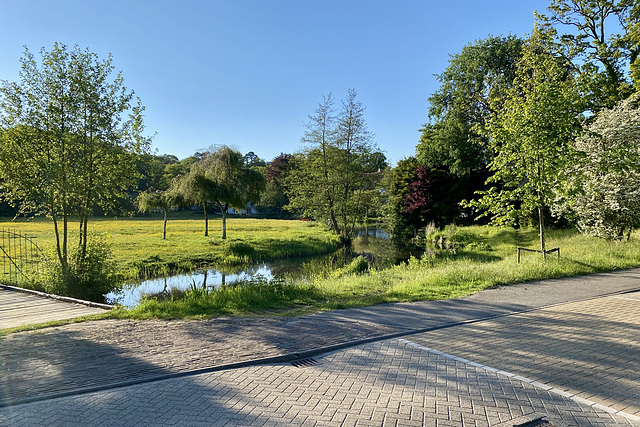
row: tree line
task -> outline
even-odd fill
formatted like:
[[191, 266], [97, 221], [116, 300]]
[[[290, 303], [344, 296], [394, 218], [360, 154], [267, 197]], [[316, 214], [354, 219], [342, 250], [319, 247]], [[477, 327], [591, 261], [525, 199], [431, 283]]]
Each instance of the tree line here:
[[478, 218], [500, 225], [537, 225], [540, 229], [540, 249], [545, 254], [544, 221], [560, 226], [575, 226], [582, 232], [611, 239], [628, 238], [632, 230], [640, 225], [637, 172], [640, 136], [637, 90], [640, 86], [640, 5], [630, 0], [552, 0], [547, 14], [536, 14], [536, 24], [529, 36], [491, 36], [468, 45], [450, 59], [448, 68], [438, 76], [440, 87], [430, 98], [429, 121], [422, 129], [415, 156], [403, 159], [392, 172], [390, 191], [393, 213], [398, 216], [393, 223], [398, 231], [423, 227], [428, 223], [466, 222]]
[[[293, 213], [325, 223], [346, 242], [353, 236], [356, 225], [375, 217], [395, 236], [407, 239], [429, 224], [467, 223], [479, 218], [501, 225], [537, 224], [540, 228], [541, 250], [545, 252], [544, 223], [576, 225], [582, 232], [613, 239], [623, 238], [640, 225], [639, 168], [640, 125], [637, 92], [640, 87], [640, 5], [631, 0], [551, 0], [547, 14], [536, 14], [536, 24], [529, 36], [491, 36], [465, 46], [438, 77], [440, 88], [428, 98], [430, 109], [413, 156], [403, 159], [392, 169], [367, 127], [364, 108], [353, 89], [338, 103], [330, 92], [309, 116], [299, 153], [283, 153], [267, 163], [252, 152], [244, 154], [228, 146], [212, 147], [181, 160], [169, 154], [158, 156], [150, 153], [150, 138], [145, 136], [142, 103], [125, 86], [121, 73], [114, 73], [111, 57], [102, 60], [88, 50], [57, 44], [49, 51], [43, 48], [38, 58], [25, 48], [18, 82], [3, 82], [0, 91], [0, 194], [16, 213], [45, 215], [52, 220], [56, 237], [56, 252], [63, 278], [68, 281], [85, 271], [90, 248], [87, 225], [91, 215], [154, 210], [165, 212], [164, 234], [166, 238], [166, 212], [181, 206], [199, 206], [204, 214], [204, 233], [208, 234], [208, 214], [215, 211], [222, 215], [222, 237], [226, 238], [226, 215], [231, 209], [244, 210], [251, 202], [260, 212], [278, 215]], [[76, 245], [70, 243], [70, 218], [78, 219]]]

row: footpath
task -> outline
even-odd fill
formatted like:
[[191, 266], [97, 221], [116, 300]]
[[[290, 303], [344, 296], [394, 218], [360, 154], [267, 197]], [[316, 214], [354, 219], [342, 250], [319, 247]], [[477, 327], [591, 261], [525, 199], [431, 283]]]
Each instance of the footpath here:
[[[530, 353], [532, 363], [526, 375], [535, 380], [546, 371], [569, 372], [565, 390], [586, 390], [581, 398], [595, 397], [619, 410], [639, 416], [640, 380], [636, 366], [622, 366], [629, 360], [637, 360], [637, 346], [640, 339], [640, 293], [640, 268], [616, 272], [524, 283], [484, 291], [466, 298], [427, 302], [385, 304], [366, 308], [341, 310], [293, 318], [227, 318], [202, 321], [145, 321], [111, 320], [74, 324], [37, 331], [12, 334], [0, 340], [0, 357], [2, 373], [0, 388], [0, 406], [8, 406], [147, 383], [157, 380], [183, 377], [228, 370], [232, 368], [287, 362], [365, 343], [404, 337], [422, 348], [434, 348], [434, 343], [455, 349], [455, 354], [491, 366], [509, 366], [517, 355]], [[618, 398], [605, 390], [592, 391], [587, 382], [602, 383], [610, 380], [626, 386]], [[546, 350], [538, 361], [539, 350], [552, 343], [557, 347], [567, 340], [572, 341], [574, 349], [581, 356]], [[598, 371], [599, 365], [606, 368], [598, 379], [583, 373]], [[603, 311], [614, 316], [605, 321], [590, 310]], [[523, 349], [511, 343], [528, 341], [531, 347]], [[502, 319], [517, 318], [516, 327]], [[477, 349], [487, 347], [485, 354], [479, 354]], [[514, 369], [522, 369], [521, 365], [513, 364]], [[591, 306], [589, 300], [599, 302]]]

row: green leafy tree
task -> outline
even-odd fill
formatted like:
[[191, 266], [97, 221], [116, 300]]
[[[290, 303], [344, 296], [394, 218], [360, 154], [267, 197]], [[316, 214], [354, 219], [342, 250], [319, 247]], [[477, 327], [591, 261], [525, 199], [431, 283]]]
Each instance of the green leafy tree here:
[[491, 160], [492, 153], [489, 149], [485, 129], [491, 115], [500, 109], [500, 100], [511, 85], [516, 73], [516, 67], [521, 55], [523, 40], [515, 36], [501, 37], [489, 37], [465, 46], [460, 53], [452, 56], [446, 70], [437, 77], [441, 86], [428, 100], [430, 105], [429, 117], [432, 122], [423, 127], [420, 142], [417, 147], [417, 157], [421, 164], [429, 168], [447, 168], [451, 174], [461, 177], [468, 176], [474, 171], [484, 169]]
[[467, 45], [457, 54], [452, 56], [446, 70], [438, 76], [440, 88], [429, 97], [429, 121], [421, 130], [420, 141], [416, 148], [416, 157], [431, 175], [431, 186], [434, 196], [433, 221], [442, 224], [468, 217], [469, 213], [462, 210], [459, 204], [460, 200], [473, 198], [475, 192], [483, 188], [483, 183], [489, 175], [488, 166], [494, 154], [490, 148], [486, 128], [492, 113], [499, 111], [506, 92], [512, 86], [518, 61], [521, 57], [523, 40], [515, 36], [501, 37], [491, 36]]
[[406, 211], [404, 207], [404, 201], [408, 194], [410, 185], [417, 179], [417, 170], [419, 163], [415, 157], [409, 157], [400, 160], [395, 167], [385, 177], [384, 181], [384, 186], [387, 197], [386, 202], [383, 207], [383, 219], [386, 229], [393, 235], [399, 237], [409, 237], [406, 231], [416, 229], [419, 225], [419, 220]]
[[557, 30], [557, 49], [573, 67], [577, 75], [576, 81], [580, 90], [588, 103], [587, 108], [593, 112], [612, 107], [619, 101], [629, 96], [632, 92], [632, 85], [628, 68], [630, 64], [635, 66], [640, 51], [637, 38], [638, 6], [636, 0], [551, 0], [549, 16], [543, 15], [537, 16], [547, 31]]
[[266, 181], [265, 189], [261, 195], [260, 200], [260, 205], [262, 209], [271, 210], [275, 210], [280, 217], [283, 212], [283, 208], [290, 202], [284, 190], [284, 182], [289, 171], [292, 165], [291, 160], [294, 155], [282, 153], [275, 158], [266, 166], [264, 174]]
[[621, 239], [626, 235], [628, 239], [632, 230], [640, 226], [640, 97], [635, 96], [620, 102], [615, 108], [601, 110], [594, 121], [587, 126], [582, 136], [576, 140], [576, 149], [583, 154], [580, 162], [576, 162], [570, 169], [568, 188], [577, 192], [573, 194], [565, 194], [563, 208], [574, 213], [579, 229], [584, 233], [609, 239]]
[[0, 149], [0, 173], [3, 180], [2, 197], [18, 205], [21, 211], [42, 213], [53, 220], [56, 240], [56, 250], [64, 281], [72, 279], [69, 264], [69, 219], [74, 216], [80, 219], [74, 277], [82, 277], [87, 250], [87, 224], [93, 209], [98, 206], [105, 211], [112, 209], [118, 198], [128, 197], [128, 189], [136, 185], [137, 155], [148, 150], [149, 140], [143, 136], [142, 106], [126, 88], [121, 74], [113, 75], [112, 59], [100, 60], [95, 53], [76, 47], [72, 49], [56, 43], [51, 51], [41, 49], [39, 61], [26, 47], [21, 60], [20, 82], [2, 84], [0, 91], [0, 118], [2, 129]]
[[[325, 222], [346, 241], [352, 237], [356, 222], [363, 220], [366, 210], [365, 198], [372, 185], [377, 178], [374, 173], [378, 171], [378, 162], [371, 160], [377, 150], [373, 142], [373, 137], [367, 129], [364, 117], [364, 107], [356, 98], [356, 91], [349, 90], [348, 96], [337, 115], [335, 111], [331, 94], [323, 99], [309, 123], [303, 141], [309, 147], [293, 161], [299, 166], [290, 172], [287, 182], [287, 191], [290, 202], [288, 207], [305, 215]], [[384, 159], [382, 152], [375, 156]]]
[[183, 198], [177, 190], [177, 182], [174, 182], [171, 188], [164, 190], [158, 190], [154, 191], [151, 189], [139, 194], [135, 201], [140, 212], [161, 211], [163, 215], [163, 240], [166, 240], [167, 220], [168, 211], [175, 208], [183, 204]]
[[245, 209], [250, 201], [259, 201], [260, 193], [264, 187], [264, 178], [261, 173], [245, 165], [242, 154], [226, 146], [222, 146], [214, 150], [202, 153], [201, 160], [191, 166], [190, 172], [182, 178], [179, 187], [186, 200], [201, 205], [204, 211], [205, 221], [205, 236], [208, 236], [208, 216], [207, 209], [210, 204], [217, 206], [222, 215], [222, 239], [226, 239], [226, 221], [229, 208]]
[[540, 249], [545, 256], [544, 213], [554, 198], [554, 189], [562, 183], [568, 165], [573, 160], [572, 142], [580, 129], [578, 115], [581, 111], [577, 93], [566, 62], [554, 57], [549, 51], [549, 39], [536, 28], [524, 47], [524, 54], [519, 62], [514, 86], [508, 91], [501, 110], [493, 114], [489, 126], [492, 147], [495, 156], [490, 166], [494, 174], [486, 183], [493, 186], [488, 190], [481, 192], [482, 198], [468, 204], [486, 210], [483, 214], [491, 216], [493, 224], [512, 225], [522, 218], [537, 213], [540, 233]]
[[217, 193], [219, 190], [214, 180], [208, 175], [206, 170], [202, 164], [200, 162], [192, 164], [189, 173], [180, 177], [177, 182], [178, 191], [184, 199], [186, 203], [193, 205], [202, 206], [205, 224], [204, 236], [208, 236], [209, 232], [208, 209], [211, 201], [218, 197]]

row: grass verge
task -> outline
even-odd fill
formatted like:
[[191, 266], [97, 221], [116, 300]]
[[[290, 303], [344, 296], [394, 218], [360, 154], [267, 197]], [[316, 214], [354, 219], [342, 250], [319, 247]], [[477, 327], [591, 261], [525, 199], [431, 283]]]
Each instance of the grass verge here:
[[487, 288], [540, 279], [566, 277], [640, 266], [640, 236], [636, 235], [629, 242], [612, 242], [581, 235], [572, 230], [548, 231], [548, 247], [561, 247], [561, 257], [551, 256], [544, 262], [539, 254], [527, 253], [520, 264], [516, 264], [516, 246], [535, 248], [537, 241], [536, 230], [517, 230], [505, 228], [475, 226], [462, 228], [448, 228], [449, 240], [457, 243], [439, 256], [425, 256], [420, 259], [413, 258], [401, 265], [381, 270], [358, 268], [359, 260], [341, 270], [289, 282], [246, 284], [242, 286], [192, 294], [183, 299], [171, 301], [145, 301], [133, 310], [120, 312], [118, 316], [141, 319], [150, 318], [198, 318], [222, 315], [295, 315], [342, 308], [357, 307], [389, 302], [444, 299], [465, 296]]

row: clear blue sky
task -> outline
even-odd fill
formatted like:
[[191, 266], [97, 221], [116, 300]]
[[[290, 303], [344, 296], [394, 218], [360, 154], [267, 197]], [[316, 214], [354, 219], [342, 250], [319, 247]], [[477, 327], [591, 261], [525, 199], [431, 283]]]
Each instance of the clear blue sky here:
[[67, 0], [4, 0], [0, 1], [0, 79], [17, 81], [20, 57], [26, 44], [33, 53], [45, 46], [49, 51], [56, 42], [88, 48], [103, 58], [110, 52], [117, 70], [122, 70], [126, 85], [135, 91], [146, 107], [145, 121], [149, 135], [155, 133], [153, 147], [161, 154], [175, 154], [181, 159], [213, 144], [233, 145], [244, 153], [251, 151], [269, 161], [281, 152], [299, 152], [305, 123], [325, 93], [333, 92], [335, 99], [342, 99], [352, 87], [366, 108], [365, 118], [379, 145], [392, 163], [414, 153], [421, 125], [427, 121], [428, 98], [439, 86], [435, 76], [446, 68], [449, 55], [459, 52], [464, 45], [489, 35], [523, 35], [532, 31], [534, 10], [545, 12], [549, 0], [460, 0], [453, 2], [429, 0], [211, 0], [207, 1]]

